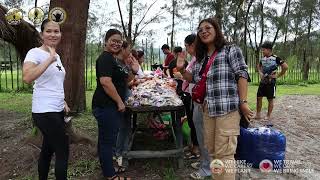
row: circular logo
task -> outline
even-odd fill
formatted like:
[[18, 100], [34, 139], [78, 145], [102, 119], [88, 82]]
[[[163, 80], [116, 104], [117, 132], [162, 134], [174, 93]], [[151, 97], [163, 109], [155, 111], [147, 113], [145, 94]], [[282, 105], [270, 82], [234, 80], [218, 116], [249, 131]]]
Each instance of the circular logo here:
[[13, 25], [17, 25], [21, 23], [23, 16], [22, 11], [20, 9], [14, 8], [10, 8], [12, 9], [9, 9], [5, 16], [6, 20], [7, 20], [8, 24]]
[[35, 26], [36, 25], [40, 25], [42, 22], [44, 18], [44, 12], [41, 8], [37, 7], [35, 8], [33, 8], [29, 10], [28, 15], [29, 20], [33, 22]]
[[219, 175], [223, 173], [224, 168], [224, 164], [221, 160], [217, 159], [215, 159], [210, 163], [210, 167], [212, 174], [217, 174]]
[[273, 164], [270, 160], [266, 159], [264, 160], [262, 160], [259, 165], [259, 167], [261, 172], [267, 172], [265, 173], [271, 172], [273, 168]]
[[54, 7], [56, 8], [51, 9], [49, 13], [49, 20], [57, 22], [59, 24], [60, 24], [64, 23], [67, 17], [66, 11], [63, 8], [59, 7]]

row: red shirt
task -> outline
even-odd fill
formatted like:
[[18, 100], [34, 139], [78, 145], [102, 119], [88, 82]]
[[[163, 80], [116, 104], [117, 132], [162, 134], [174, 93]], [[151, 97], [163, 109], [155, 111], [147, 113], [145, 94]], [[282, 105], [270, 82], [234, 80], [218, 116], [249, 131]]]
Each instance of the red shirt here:
[[169, 53], [169, 55], [168, 53], [164, 62], [164, 66], [166, 67], [169, 66], [170, 63], [173, 59], [174, 61], [174, 55], [171, 53]]

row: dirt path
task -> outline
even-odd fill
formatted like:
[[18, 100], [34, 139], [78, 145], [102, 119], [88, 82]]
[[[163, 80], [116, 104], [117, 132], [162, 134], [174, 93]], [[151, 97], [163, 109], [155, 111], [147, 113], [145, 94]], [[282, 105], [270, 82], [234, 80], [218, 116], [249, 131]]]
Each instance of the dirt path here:
[[[308, 164], [310, 169], [314, 169], [312, 173], [294, 173], [276, 174], [272, 173], [264, 174], [255, 169], [251, 169], [250, 173], [240, 174], [239, 177], [241, 180], [254, 179], [264, 179], [268, 180], [279, 179], [300, 179], [317, 180], [320, 176], [320, 100], [320, 96], [284, 96], [277, 100], [273, 115], [273, 122], [276, 128], [281, 130], [286, 136], [287, 140], [286, 155], [286, 159], [301, 161], [304, 164], [296, 164], [291, 168], [299, 169], [303, 169], [307, 168], [305, 164]], [[36, 167], [39, 150], [26, 142], [26, 138], [30, 135], [30, 128], [27, 127], [28, 121], [25, 117], [16, 113], [0, 110], [0, 124], [0, 180], [15, 179], [36, 174]], [[134, 177], [133, 179], [146, 180], [153, 180], [164, 179], [164, 171], [168, 170], [168, 164], [173, 164], [167, 159], [162, 159], [154, 160], [148, 159], [146, 160], [134, 160], [130, 162], [130, 167], [124, 175]], [[89, 162], [97, 159], [95, 152], [92, 148], [88, 151], [89, 146], [79, 145], [72, 145], [71, 148], [70, 164], [74, 164], [80, 162]], [[189, 174], [193, 171], [190, 166], [191, 161], [187, 161], [184, 169], [178, 170], [174, 168], [174, 173], [181, 179], [188, 179]], [[97, 164], [93, 172], [87, 172], [85, 176], [78, 176], [72, 179], [101, 179], [101, 172]]]
[[320, 96], [287, 96], [279, 98], [276, 103], [273, 114], [273, 123], [276, 129], [278, 129], [285, 134], [287, 142], [286, 151], [286, 160], [296, 160], [287, 165], [294, 169], [300, 171], [310, 168], [314, 171], [311, 173], [307, 171], [301, 173], [293, 172], [295, 173], [277, 174], [272, 173], [264, 174], [257, 170], [252, 169], [252, 172], [248, 174], [242, 174], [241, 179], [282, 179], [299, 179], [318, 180], [320, 176]]
[[1, 115], [0, 118], [0, 124], [1, 122], [0, 131], [0, 179], [5, 179], [14, 178], [19, 176], [23, 173], [32, 169], [34, 165], [37, 160], [37, 151], [40, 152], [36, 148], [32, 148], [25, 144], [25, 136], [31, 132], [27, 130], [26, 123], [28, 123], [28, 119], [22, 115], [17, 113], [0, 110]]

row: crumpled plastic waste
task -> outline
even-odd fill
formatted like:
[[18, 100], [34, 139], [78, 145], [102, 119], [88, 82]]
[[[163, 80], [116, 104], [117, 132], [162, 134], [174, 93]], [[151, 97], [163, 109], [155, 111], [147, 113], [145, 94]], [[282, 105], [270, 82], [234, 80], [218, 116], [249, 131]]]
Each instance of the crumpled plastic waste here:
[[126, 103], [127, 103], [127, 105], [136, 107], [139, 106], [153, 106], [157, 107], [170, 106], [179, 106], [184, 105], [182, 101], [176, 93], [176, 82], [172, 79], [165, 79], [167, 78], [160, 79], [156, 77], [151, 80], [148, 80], [140, 84], [132, 90], [132, 94], [128, 99]]

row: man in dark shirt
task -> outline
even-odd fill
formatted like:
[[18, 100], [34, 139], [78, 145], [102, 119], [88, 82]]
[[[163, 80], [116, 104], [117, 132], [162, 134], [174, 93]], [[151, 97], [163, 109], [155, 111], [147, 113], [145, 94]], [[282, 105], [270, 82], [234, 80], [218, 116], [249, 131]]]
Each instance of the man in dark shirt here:
[[[266, 120], [270, 120], [271, 115], [273, 108], [273, 99], [275, 98], [276, 86], [276, 79], [284, 75], [288, 68], [288, 65], [280, 58], [274, 55], [273, 56], [272, 47], [273, 46], [271, 42], [265, 42], [262, 46], [262, 50], [263, 56], [259, 63], [257, 67], [258, 69], [261, 80], [259, 86], [257, 94], [257, 106], [256, 119], [261, 119], [261, 115], [262, 101], [263, 97], [267, 97], [268, 101], [268, 111], [267, 115]], [[281, 71], [282, 72], [278, 73], [276, 71], [279, 65], [281, 67]]]

